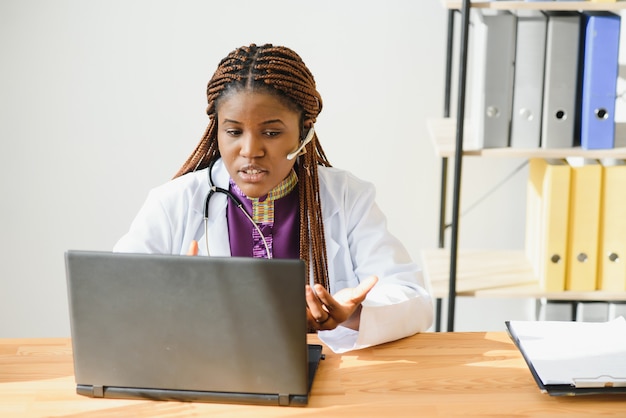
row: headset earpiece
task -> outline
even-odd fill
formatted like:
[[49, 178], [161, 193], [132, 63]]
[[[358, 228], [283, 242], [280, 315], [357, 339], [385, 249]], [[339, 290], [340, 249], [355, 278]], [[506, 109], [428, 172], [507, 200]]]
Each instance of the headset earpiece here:
[[291, 160], [297, 156], [305, 153], [304, 147], [311, 141], [314, 135], [314, 128], [312, 125], [306, 136], [301, 142], [298, 148], [292, 152], [287, 155], [287, 160]]

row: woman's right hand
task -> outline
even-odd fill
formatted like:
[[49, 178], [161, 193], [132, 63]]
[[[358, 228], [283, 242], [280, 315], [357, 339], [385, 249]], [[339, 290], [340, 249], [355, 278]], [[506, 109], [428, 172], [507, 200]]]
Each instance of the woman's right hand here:
[[198, 255], [198, 243], [196, 240], [192, 240], [189, 247], [187, 254], [187, 255], [194, 256]]

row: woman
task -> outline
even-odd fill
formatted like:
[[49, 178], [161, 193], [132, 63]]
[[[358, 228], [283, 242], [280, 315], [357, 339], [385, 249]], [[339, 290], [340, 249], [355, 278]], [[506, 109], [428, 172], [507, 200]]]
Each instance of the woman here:
[[387, 231], [385, 218], [376, 205], [374, 187], [344, 171], [332, 168], [312, 127], [322, 108], [322, 101], [311, 73], [296, 53], [285, 47], [254, 44], [234, 51], [221, 61], [207, 88], [209, 125], [201, 141], [172, 181], [152, 190], [128, 232], [115, 246], [115, 251], [156, 253], [303, 259], [310, 273], [310, 283], [306, 289], [308, 324], [333, 351], [340, 352], [361, 348], [405, 337], [428, 329], [432, 321], [432, 301], [425, 288], [421, 273], [399, 241]]

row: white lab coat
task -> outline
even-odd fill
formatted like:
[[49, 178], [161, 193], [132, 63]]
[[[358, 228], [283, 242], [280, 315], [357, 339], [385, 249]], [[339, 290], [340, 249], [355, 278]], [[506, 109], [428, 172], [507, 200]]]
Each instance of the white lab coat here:
[[[331, 293], [356, 285], [370, 275], [378, 275], [379, 281], [363, 301], [359, 332], [340, 326], [334, 330], [318, 332], [319, 338], [335, 352], [343, 352], [366, 347], [402, 338], [426, 330], [431, 326], [433, 318], [432, 300], [427, 291], [421, 271], [398, 240], [388, 232], [385, 218], [375, 202], [375, 187], [345, 171], [334, 168], [319, 167], [320, 192], [326, 240]], [[199, 255], [207, 255], [204, 220], [204, 207], [209, 188], [207, 178], [208, 170], [204, 169], [175, 179], [151, 190], [143, 206], [132, 223], [129, 232], [114, 246], [114, 251], [127, 252], [174, 254], [186, 254], [192, 240], [199, 242]], [[210, 201], [208, 223], [208, 243], [211, 256], [231, 256], [226, 217], [227, 200], [223, 193], [215, 193]], [[213, 180], [218, 187], [228, 188], [229, 176], [220, 159], [213, 167]]]

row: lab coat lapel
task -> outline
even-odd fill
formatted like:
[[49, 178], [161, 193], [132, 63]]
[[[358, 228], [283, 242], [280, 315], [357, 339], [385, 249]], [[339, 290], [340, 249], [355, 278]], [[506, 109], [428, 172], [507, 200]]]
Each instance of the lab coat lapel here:
[[[208, 191], [202, 195], [202, 203], [196, 207], [200, 207], [198, 215], [202, 218], [201, 226], [202, 230], [197, 234], [208, 241], [208, 245], [211, 256], [231, 256], [227, 222], [226, 220], [227, 198], [223, 193], [214, 193], [210, 199], [209, 204], [208, 219], [207, 224], [208, 234], [205, 238], [204, 221], [204, 202], [206, 198]], [[228, 189], [229, 176], [227, 171], [223, 165], [221, 160], [218, 160], [213, 167], [213, 180], [217, 186]], [[199, 253], [206, 256], [206, 245], [199, 245]]]
[[324, 228], [327, 251], [327, 257], [330, 265], [334, 265], [339, 249], [339, 243], [336, 239], [335, 234], [340, 230], [337, 226], [339, 221], [339, 205], [335, 196], [330, 193], [330, 188], [320, 186], [320, 196], [322, 207], [322, 213]]

